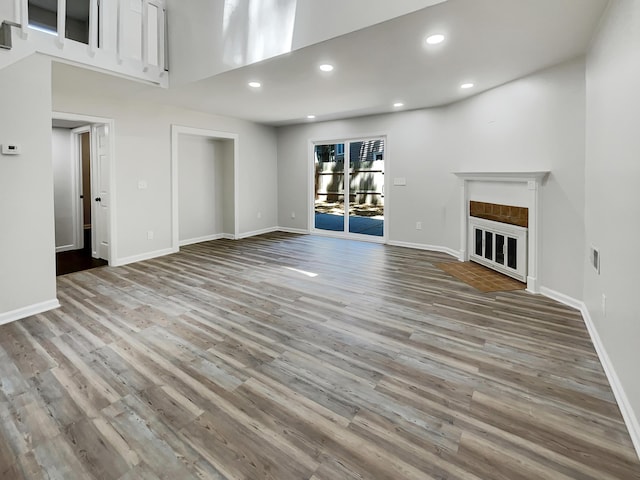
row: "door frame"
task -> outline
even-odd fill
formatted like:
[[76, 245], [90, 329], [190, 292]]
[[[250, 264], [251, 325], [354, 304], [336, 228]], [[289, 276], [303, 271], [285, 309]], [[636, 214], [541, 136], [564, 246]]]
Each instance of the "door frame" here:
[[[116, 220], [115, 169], [115, 123], [113, 119], [109, 118], [101, 117], [66, 112], [52, 111], [52, 120], [62, 120], [76, 122], [82, 122], [92, 130], [94, 125], [102, 124], [107, 125], [109, 132], [109, 179], [109, 191], [110, 203], [108, 223], [109, 225], [108, 239], [109, 245], [109, 252], [107, 261], [110, 266], [117, 258], [116, 229]], [[91, 143], [92, 169], [95, 157], [94, 144], [94, 135], [92, 135]], [[95, 224], [93, 213], [95, 209], [92, 201], [92, 225]], [[80, 204], [78, 190], [76, 190], [76, 197], [74, 201]], [[77, 209], [82, 207], [76, 204], [73, 215], [77, 215]], [[72, 142], [72, 148], [77, 148], [76, 142]], [[77, 168], [75, 160], [73, 169]], [[95, 234], [92, 228], [92, 236]], [[93, 185], [93, 174], [92, 176], [92, 187]], [[79, 216], [76, 223], [79, 223]]]
[[[323, 139], [308, 139], [308, 155], [307, 165], [308, 187], [307, 197], [308, 201], [308, 230], [311, 234], [325, 236], [378, 243], [387, 243], [389, 235], [388, 220], [390, 190], [388, 187], [389, 157], [390, 159], [389, 137], [387, 133], [352, 135]], [[348, 149], [346, 144], [352, 142], [375, 140], [383, 139], [385, 144], [384, 157], [384, 180], [383, 184], [384, 200], [384, 217], [383, 236], [381, 237], [371, 235], [352, 233], [346, 231], [347, 225], [347, 221], [345, 220], [345, 228], [342, 232], [316, 229], [315, 226], [315, 171], [314, 166], [316, 145], [345, 143], [345, 156], [347, 156]], [[347, 179], [347, 165], [345, 161], [345, 184]], [[345, 218], [348, 217], [348, 212], [345, 207]], [[348, 197], [345, 192], [345, 199]]]
[[[72, 153], [74, 160], [73, 165], [74, 169], [73, 172], [75, 180], [73, 187], [73, 205], [74, 239], [74, 243], [78, 249], [84, 248], [84, 210], [83, 203], [80, 198], [80, 194], [86, 196], [87, 192], [82, 192], [83, 182], [83, 178], [81, 138], [84, 133], [90, 133], [90, 176], [93, 175], [93, 164], [94, 154], [92, 146], [93, 138], [91, 125], [87, 125], [75, 128], [71, 130], [72, 142]], [[91, 219], [93, 224], [94, 213], [93, 202], [91, 202]], [[91, 176], [91, 190], [93, 190], [93, 177]], [[93, 237], [92, 239], [92, 255], [93, 253]], [[92, 191], [87, 194], [91, 197]]]
[[184, 126], [171, 124], [171, 216], [172, 242], [171, 251], [178, 252], [180, 247], [179, 234], [179, 143], [180, 135], [191, 135], [216, 140], [230, 140], [233, 142], [234, 152], [233, 162], [234, 190], [233, 208], [234, 212], [234, 226], [233, 239], [239, 238], [239, 210], [238, 206], [239, 192], [239, 135], [235, 133], [225, 132]]

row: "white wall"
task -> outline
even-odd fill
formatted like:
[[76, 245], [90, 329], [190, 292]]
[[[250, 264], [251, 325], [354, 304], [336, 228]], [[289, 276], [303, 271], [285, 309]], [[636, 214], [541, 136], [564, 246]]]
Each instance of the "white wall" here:
[[71, 134], [69, 129], [59, 128], [52, 128], [52, 145], [54, 188], [55, 241], [56, 249], [70, 249], [74, 247], [73, 198], [74, 169], [71, 142]]
[[11, 312], [55, 302], [55, 251], [53, 199], [53, 180], [51, 142], [51, 102], [50, 85], [51, 79], [50, 60], [40, 56], [32, 56], [0, 70], [0, 111], [5, 112], [0, 118], [0, 144], [15, 143], [22, 145], [22, 154], [18, 156], [0, 156], [0, 321], [16, 318]]
[[508, 84], [454, 105], [447, 109], [448, 139], [449, 146], [446, 161], [464, 171], [523, 171], [551, 170], [551, 175], [541, 190], [541, 220], [539, 249], [541, 258], [539, 277], [543, 286], [577, 299], [582, 299], [582, 279], [584, 251], [584, 196], [585, 106], [584, 62], [578, 61], [547, 70]]
[[[577, 61], [538, 73], [445, 108], [412, 111], [348, 120], [283, 127], [278, 130], [279, 225], [284, 227], [308, 229], [309, 186], [307, 177], [309, 140], [327, 140], [374, 134], [388, 134], [387, 150], [386, 195], [389, 240], [460, 250], [460, 190], [454, 171], [535, 170], [552, 170], [551, 178], [542, 189], [541, 260], [540, 280], [542, 285], [578, 299], [582, 297], [584, 188], [584, 62]], [[394, 177], [406, 177], [407, 186], [392, 186]], [[422, 221], [423, 230], [415, 230], [416, 221]], [[292, 211], [296, 211], [296, 219], [289, 218]]]
[[[640, 56], [640, 2], [633, 0], [614, 0], [588, 57], [587, 68], [587, 137], [586, 160], [586, 246], [593, 245], [601, 250], [601, 271], [598, 275], [585, 260], [584, 287], [584, 299], [596, 329], [628, 400], [628, 411], [635, 426], [636, 448], [640, 450], [640, 377], [637, 370], [640, 360], [638, 344], [640, 337], [640, 296], [637, 291], [640, 284], [640, 257], [638, 253], [638, 236], [640, 232], [640, 129]], [[602, 308], [602, 294], [606, 295], [606, 316]]]
[[[113, 97], [105, 97], [100, 74], [96, 72], [81, 72], [76, 69], [64, 68], [58, 71], [54, 67], [53, 95], [53, 109], [57, 111], [96, 116], [114, 119], [115, 159], [115, 179], [112, 201], [116, 216], [115, 263], [171, 249], [172, 230], [171, 207], [171, 124], [238, 134], [239, 165], [237, 174], [240, 187], [238, 206], [238, 230], [242, 234], [275, 227], [277, 223], [277, 183], [276, 138], [274, 129], [243, 120], [211, 115], [161, 104], [157, 101], [133, 100], [119, 100]], [[139, 180], [147, 181], [148, 189], [138, 189]], [[147, 231], [155, 232], [152, 240], [147, 239]], [[81, 75], [80, 82], [85, 86], [81, 87], [75, 75]]]
[[15, 6], [13, 1], [6, 0], [0, 3], [0, 23], [5, 20], [12, 21], [16, 22], [18, 17], [15, 12]]
[[181, 134], [179, 138], [178, 154], [179, 158], [179, 239], [181, 243], [222, 234], [234, 234], [233, 227], [229, 230], [224, 228], [234, 225], [225, 225], [225, 210], [231, 210], [233, 220], [233, 191], [225, 188], [225, 171], [233, 170], [233, 150], [226, 148], [227, 144], [232, 142], [191, 135]]

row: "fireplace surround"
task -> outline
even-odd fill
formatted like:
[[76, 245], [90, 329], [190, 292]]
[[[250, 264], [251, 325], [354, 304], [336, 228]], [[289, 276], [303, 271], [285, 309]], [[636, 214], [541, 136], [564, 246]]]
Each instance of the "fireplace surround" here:
[[[470, 234], [471, 202], [485, 203], [527, 209], [526, 258], [526, 276], [521, 277], [527, 284], [527, 290], [533, 293], [539, 293], [539, 281], [538, 277], [539, 269], [540, 203], [541, 188], [550, 171], [512, 172], [501, 171], [487, 172], [480, 172], [457, 172], [453, 173], [460, 179], [461, 210], [460, 223], [461, 230], [460, 241], [460, 261], [467, 261], [471, 259], [475, 243]], [[512, 213], [517, 217], [522, 217], [522, 210]], [[497, 221], [493, 227], [501, 226]], [[507, 216], [512, 214], [508, 211]]]

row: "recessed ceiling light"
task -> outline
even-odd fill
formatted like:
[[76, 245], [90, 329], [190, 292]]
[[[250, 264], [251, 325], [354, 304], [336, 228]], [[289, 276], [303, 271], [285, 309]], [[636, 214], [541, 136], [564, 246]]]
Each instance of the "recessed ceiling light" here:
[[259, 88], [261, 87], [261, 83], [256, 81], [252, 81], [248, 83], [249, 86], [253, 88]]
[[435, 34], [428, 36], [426, 39], [426, 43], [430, 45], [435, 45], [443, 42], [445, 38], [445, 36], [441, 34]]
[[307, 115], [307, 119], [314, 119], [317, 117], [314, 115]]
[[330, 72], [334, 70], [334, 66], [330, 64], [323, 64], [319, 67], [321, 71], [326, 72]]
[[396, 108], [399, 108], [404, 106], [404, 103], [400, 102], [397, 102], [392, 105]]
[[475, 86], [474, 85], [473, 83], [464, 83], [460, 85], [461, 90], [462, 89], [469, 89]]

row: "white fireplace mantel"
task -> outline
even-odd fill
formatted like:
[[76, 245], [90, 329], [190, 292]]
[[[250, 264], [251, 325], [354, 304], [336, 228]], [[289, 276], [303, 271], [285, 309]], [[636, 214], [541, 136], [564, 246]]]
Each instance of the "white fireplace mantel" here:
[[533, 293], [539, 293], [538, 275], [540, 222], [539, 223], [540, 201], [540, 187], [551, 172], [547, 171], [507, 172], [503, 171], [485, 171], [481, 172], [453, 172], [461, 181], [461, 226], [460, 261], [469, 261], [468, 238], [468, 228], [469, 206], [469, 189], [471, 182], [477, 182], [487, 184], [503, 183], [516, 184], [522, 184], [523, 194], [527, 199], [527, 206], [529, 210], [528, 229], [528, 253], [527, 290]]
[[529, 181], [534, 181], [538, 183], [542, 183], [551, 171], [518, 172], [510, 172], [496, 171], [494, 172], [454, 172], [455, 175], [464, 180], [488, 181], [519, 182], [527, 183]]

